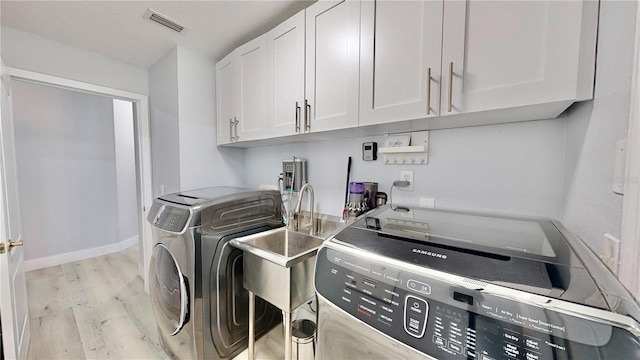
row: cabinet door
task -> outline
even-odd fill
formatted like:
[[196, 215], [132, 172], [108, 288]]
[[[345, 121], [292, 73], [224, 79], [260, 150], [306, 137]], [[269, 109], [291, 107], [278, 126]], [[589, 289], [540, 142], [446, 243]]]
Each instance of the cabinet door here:
[[234, 57], [235, 54], [232, 52], [216, 64], [216, 83], [217, 127], [217, 145], [226, 144], [233, 141], [232, 136], [235, 136], [232, 130], [234, 118], [237, 118], [236, 111], [236, 75]]
[[438, 116], [439, 108], [441, 48], [443, 1], [363, 1], [361, 23], [360, 118], [359, 124], [364, 125], [434, 116]]
[[236, 55], [235, 59], [237, 75], [237, 110], [238, 118], [237, 131], [237, 141], [253, 140], [265, 137], [267, 106], [267, 72], [266, 35], [263, 35], [237, 48], [234, 52]]
[[304, 57], [305, 41], [305, 22], [304, 9], [267, 33], [268, 98], [267, 111], [267, 130], [270, 136], [277, 136], [294, 134], [300, 132], [302, 128], [301, 122], [302, 112], [304, 105], [304, 73], [305, 61]]
[[582, 1], [502, 1], [468, 0], [464, 1], [445, 1], [444, 8], [442, 69], [443, 74], [441, 115], [472, 112], [575, 99], [579, 60], [582, 11]]
[[306, 72], [305, 93], [308, 104], [306, 116], [306, 131], [319, 131], [358, 126], [359, 64], [360, 1], [349, 1], [324, 1], [315, 3], [306, 9]]

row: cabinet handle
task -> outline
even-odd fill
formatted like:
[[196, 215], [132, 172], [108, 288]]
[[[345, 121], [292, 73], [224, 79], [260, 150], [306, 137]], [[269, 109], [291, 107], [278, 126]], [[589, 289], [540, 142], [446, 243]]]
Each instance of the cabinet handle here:
[[233, 127], [234, 123], [233, 122], [233, 118], [230, 118], [229, 121], [230, 140], [230, 142], [232, 142], [234, 141], [233, 132]]
[[307, 99], [305, 99], [305, 132], [308, 131], [310, 131], [310, 121], [311, 121], [310, 117], [310, 113], [311, 105], [309, 104]]
[[430, 113], [430, 108], [431, 88], [431, 68], [429, 67], [427, 71], [427, 115], [431, 114]]
[[453, 62], [450, 62], [449, 67], [449, 79], [448, 98], [448, 112], [452, 112], [452, 105], [453, 85], [452, 86], [453, 79]]
[[238, 129], [239, 119], [238, 121], [236, 117], [234, 117], [235, 132], [235, 136], [236, 135], [234, 139], [236, 140], [234, 141], [238, 141], [239, 139], [238, 133]]
[[295, 125], [295, 132], [298, 133], [300, 132], [300, 107], [298, 102], [296, 101], [296, 106]]

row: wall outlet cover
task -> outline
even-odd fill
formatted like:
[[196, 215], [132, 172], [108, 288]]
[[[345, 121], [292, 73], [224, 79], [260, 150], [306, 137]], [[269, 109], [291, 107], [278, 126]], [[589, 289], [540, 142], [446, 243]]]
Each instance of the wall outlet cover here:
[[615, 275], [618, 275], [620, 258], [620, 240], [611, 235], [605, 232], [603, 241], [601, 258], [603, 261], [610, 269]]
[[414, 172], [412, 171], [401, 171], [400, 174], [400, 180], [403, 181], [409, 181], [409, 185], [404, 187], [398, 187], [398, 189], [405, 191], [413, 191], [414, 189]]

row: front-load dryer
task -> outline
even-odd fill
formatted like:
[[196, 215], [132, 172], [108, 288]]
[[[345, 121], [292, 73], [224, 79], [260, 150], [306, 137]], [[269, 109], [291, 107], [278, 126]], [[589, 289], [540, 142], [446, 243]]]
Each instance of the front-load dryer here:
[[[247, 347], [248, 323], [248, 293], [243, 287], [243, 252], [228, 245], [229, 241], [234, 238], [272, 229], [282, 226], [281, 199], [277, 191], [260, 191], [226, 187], [214, 187], [165, 195], [155, 199], [147, 219], [153, 226], [155, 243], [152, 255], [150, 270], [152, 306], [162, 346], [170, 356], [180, 359], [231, 359]], [[281, 322], [281, 315], [279, 310], [266, 302], [256, 299], [256, 334], [263, 334]]]

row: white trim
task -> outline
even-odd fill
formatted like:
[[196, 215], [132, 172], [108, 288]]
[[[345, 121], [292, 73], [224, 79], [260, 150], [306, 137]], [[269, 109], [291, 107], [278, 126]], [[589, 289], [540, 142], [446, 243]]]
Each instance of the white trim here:
[[137, 245], [139, 240], [138, 235], [121, 242], [93, 248], [66, 253], [52, 256], [24, 261], [24, 266], [25, 272], [36, 270], [68, 263], [88, 259], [94, 257], [106, 255], [120, 252], [132, 246]]
[[102, 95], [106, 94], [115, 97], [125, 99], [139, 99], [142, 97], [146, 98], [147, 96], [126, 91], [78, 81], [35, 72], [11, 67], [8, 67], [8, 74], [13, 78], [22, 80], [38, 82], [65, 88], [84, 91], [84, 92]]
[[152, 203], [151, 162], [151, 151], [149, 101], [148, 96], [130, 92], [63, 78], [31, 71], [8, 67], [7, 72], [10, 76], [24, 81], [28, 81], [95, 94], [108, 96], [133, 102], [136, 106], [136, 123], [138, 127], [138, 134], [136, 155], [138, 159], [140, 179], [140, 188], [139, 201], [142, 205], [142, 216], [140, 217], [139, 232], [141, 236], [140, 249], [143, 253], [144, 262], [142, 276], [144, 280], [146, 293], [150, 292], [148, 277], [152, 246], [152, 231], [149, 224], [146, 220], [146, 214]]
[[631, 108], [629, 118], [627, 145], [626, 173], [624, 186], [623, 209], [621, 229], [621, 244], [620, 279], [623, 283], [637, 299], [640, 299], [640, 266], [639, 262], [640, 256], [640, 17], [640, 6], [637, 11], [634, 57], [634, 62], [632, 76], [632, 85], [630, 102]]

